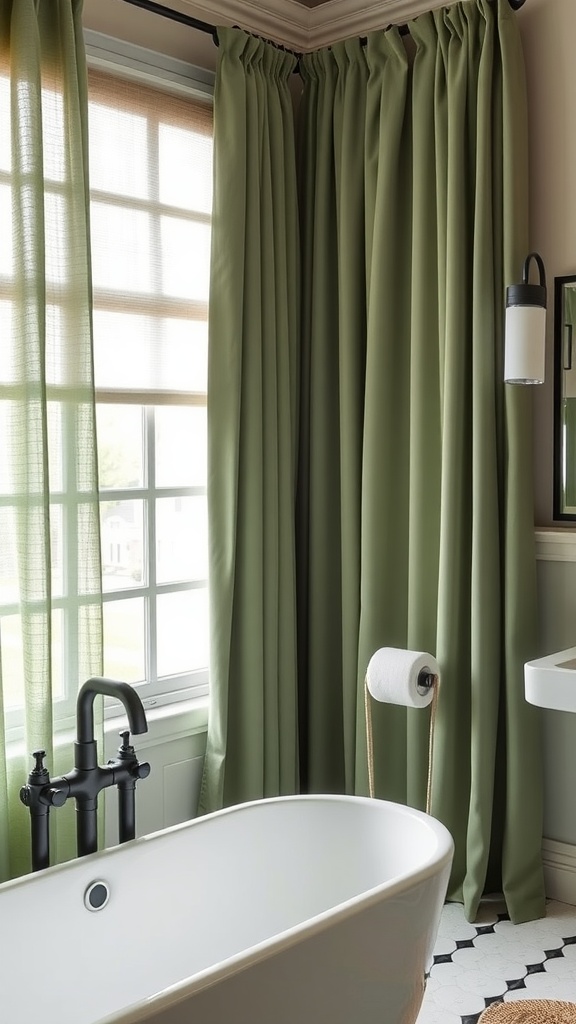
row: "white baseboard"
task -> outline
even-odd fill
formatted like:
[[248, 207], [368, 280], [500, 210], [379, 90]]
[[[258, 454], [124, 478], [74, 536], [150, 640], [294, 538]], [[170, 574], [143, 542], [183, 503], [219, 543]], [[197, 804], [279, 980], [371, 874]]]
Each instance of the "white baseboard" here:
[[542, 844], [545, 890], [547, 898], [556, 900], [576, 906], [576, 845], [563, 843], [545, 838]]

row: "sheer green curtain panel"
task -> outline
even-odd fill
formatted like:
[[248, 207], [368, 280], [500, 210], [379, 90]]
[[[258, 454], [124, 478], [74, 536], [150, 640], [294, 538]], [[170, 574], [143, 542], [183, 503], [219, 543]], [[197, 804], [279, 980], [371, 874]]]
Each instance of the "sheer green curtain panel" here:
[[[91, 288], [88, 217], [86, 76], [79, 0], [0, 0], [0, 668], [0, 878], [11, 877], [30, 869], [30, 818], [17, 796], [32, 764], [29, 753], [38, 748], [46, 749], [50, 774], [58, 774], [72, 765], [71, 745], [55, 744], [54, 726], [58, 706], [73, 698], [80, 684], [91, 674], [101, 674], [102, 637], [101, 632], [100, 559], [92, 361]], [[74, 855], [74, 811], [68, 806], [52, 816], [53, 862]]]
[[288, 82], [296, 61], [292, 56], [233, 28], [221, 30], [214, 108], [214, 199], [209, 324], [208, 445], [209, 562], [211, 651], [210, 660], [210, 710], [201, 806], [206, 810], [249, 799], [297, 791], [297, 700], [295, 561], [294, 525], [298, 422], [298, 233], [293, 112]]
[[[507, 1], [472, 0], [423, 14], [410, 23], [406, 43], [396, 30], [370, 34], [365, 47], [355, 39], [302, 58], [305, 82], [301, 113], [300, 156], [303, 307], [298, 525], [301, 781], [310, 791], [367, 791], [363, 682], [370, 655], [384, 645], [435, 653], [442, 670], [433, 779], [433, 813], [449, 827], [457, 843], [450, 892], [474, 919], [483, 891], [503, 891], [514, 922], [544, 914], [541, 859], [541, 769], [537, 714], [523, 699], [523, 663], [535, 654], [535, 568], [531, 463], [531, 395], [503, 384], [502, 335], [505, 285], [515, 280], [527, 249], [527, 118], [522, 56], [516, 21]], [[424, 807], [426, 789], [428, 713], [377, 704], [373, 714], [377, 796]]]

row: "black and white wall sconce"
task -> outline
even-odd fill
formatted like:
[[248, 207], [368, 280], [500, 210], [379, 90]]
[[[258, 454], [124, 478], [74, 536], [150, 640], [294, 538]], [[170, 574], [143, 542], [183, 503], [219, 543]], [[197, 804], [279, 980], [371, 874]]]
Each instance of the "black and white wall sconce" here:
[[[508, 287], [506, 297], [505, 354], [504, 378], [507, 383], [516, 384], [534, 384], [543, 383], [545, 378], [545, 353], [547, 293], [544, 263], [540, 255], [534, 251], [527, 256], [524, 265], [522, 282]], [[538, 284], [529, 284], [530, 264], [533, 259], [539, 268], [540, 279]]]

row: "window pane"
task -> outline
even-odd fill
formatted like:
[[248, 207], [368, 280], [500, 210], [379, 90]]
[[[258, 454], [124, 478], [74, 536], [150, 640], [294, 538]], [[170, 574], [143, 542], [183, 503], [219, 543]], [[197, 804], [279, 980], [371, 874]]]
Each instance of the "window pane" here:
[[147, 119], [132, 112], [93, 102], [89, 106], [90, 152], [90, 182], [93, 189], [131, 197], [144, 198], [148, 195]]
[[63, 479], [63, 445], [62, 422], [62, 408], [61, 403], [53, 402], [47, 402], [48, 433], [49, 483], [51, 493], [62, 492], [64, 488]]
[[63, 111], [63, 98], [61, 93], [53, 90], [42, 89], [42, 127], [43, 131], [42, 148], [45, 178], [52, 181], [64, 182], [66, 175], [65, 163], [67, 148], [65, 142], [65, 135]]
[[48, 304], [46, 308], [46, 377], [48, 385], [59, 386], [65, 385], [67, 381], [68, 362], [71, 353], [67, 353], [68, 347], [63, 312], [60, 306]]
[[[15, 493], [14, 480], [14, 466], [11, 454], [16, 442], [14, 435], [21, 411], [16, 402], [5, 400], [0, 402], [0, 494], [8, 495]], [[62, 444], [61, 403], [47, 402], [48, 442], [49, 480], [51, 493], [61, 492], [63, 488], [62, 469]]]
[[208, 573], [207, 556], [208, 534], [206, 497], [173, 497], [159, 499], [156, 503], [156, 570], [158, 583], [166, 583], [187, 580], [206, 580]]
[[149, 354], [152, 348], [151, 335], [153, 321], [142, 315], [134, 315], [94, 310], [95, 388], [128, 388], [137, 389], [150, 387], [154, 379], [149, 367]]
[[208, 596], [206, 588], [177, 593], [160, 595], [157, 600], [157, 657], [159, 677], [167, 676], [206, 667], [208, 663]]
[[[14, 348], [12, 334], [12, 303], [7, 301], [0, 301], [0, 337], [2, 340], [0, 344], [0, 383], [5, 383], [14, 382], [15, 378], [14, 355]], [[0, 219], [0, 237], [2, 237], [2, 225]], [[0, 260], [2, 249], [0, 246]]]
[[[19, 590], [17, 576], [16, 549], [16, 534], [15, 513], [14, 509], [8, 507], [0, 508], [0, 604], [10, 604], [18, 602]], [[5, 677], [6, 670], [3, 662], [3, 673]]]
[[103, 588], [105, 592], [109, 592], [142, 585], [144, 581], [144, 502], [140, 500], [101, 502], [101, 537]]
[[160, 124], [159, 129], [159, 149], [160, 199], [162, 203], [200, 212], [209, 213], [212, 207], [212, 139], [208, 135], [168, 125]]
[[[18, 577], [17, 546], [17, 530], [16, 509], [9, 507], [0, 508], [0, 605], [16, 604], [20, 599], [20, 591]], [[57, 598], [63, 595], [63, 516], [62, 505], [51, 503], [50, 508], [50, 541], [52, 598]]]
[[164, 387], [203, 393], [207, 392], [208, 330], [207, 321], [188, 321], [176, 319], [166, 319], [163, 324], [162, 363], [158, 376], [162, 381]]
[[161, 233], [163, 257], [163, 281], [162, 290], [164, 294], [207, 302], [209, 290], [210, 244], [211, 233], [208, 225], [198, 224], [191, 221], [170, 217], [161, 217]]
[[52, 689], [54, 700], [63, 699], [65, 695], [64, 684], [64, 680], [66, 668], [65, 663], [64, 638], [64, 615], [62, 609], [56, 609], [52, 611]]
[[21, 706], [23, 702], [23, 688], [22, 637], [20, 616], [12, 615], [0, 617], [0, 641], [2, 649], [2, 662], [3, 692], [5, 704], [8, 709]]
[[125, 489], [142, 486], [144, 481], [143, 466], [143, 410], [141, 406], [99, 404], [97, 408], [97, 422], [99, 481], [100, 489]]
[[207, 474], [207, 414], [206, 407], [165, 407], [156, 407], [155, 414], [156, 440], [156, 482], [158, 487], [197, 486], [206, 486]]
[[[10, 91], [8, 78], [2, 76], [0, 79], [0, 124], [7, 126], [10, 125]], [[0, 169], [7, 171], [11, 171], [11, 131], [8, 129], [0, 132]], [[2, 237], [5, 237], [2, 232]]]
[[93, 281], [95, 288], [141, 293], [152, 291], [150, 243], [150, 217], [147, 213], [98, 202], [91, 202], [91, 226]]
[[[0, 616], [0, 643], [2, 651], [2, 672], [4, 705], [6, 710], [22, 707], [24, 703], [24, 686], [22, 620], [20, 615]], [[64, 695], [63, 676], [63, 614], [60, 608], [52, 611], [52, 692], [55, 700], [62, 699]]]
[[97, 389], [168, 390], [205, 392], [207, 387], [207, 322], [194, 321], [94, 310], [95, 361], [95, 381]]
[[18, 614], [0, 617], [0, 641], [2, 649], [2, 669], [4, 701], [7, 708], [23, 706], [24, 681], [23, 668], [21, 619]]
[[145, 675], [144, 638], [144, 598], [139, 598], [117, 601], [105, 602], [103, 608], [104, 632], [104, 670], [107, 677], [132, 683], [144, 681]]
[[2, 184], [0, 187], [0, 236], [2, 240], [0, 247], [0, 274], [10, 276], [13, 274], [13, 251], [12, 228], [11, 193], [10, 186]]
[[63, 510], [61, 505], [51, 504], [50, 509], [50, 533], [51, 555], [52, 587], [52, 596], [56, 598], [63, 595], [64, 581], [64, 551]]
[[[4, 439], [0, 446], [0, 493], [5, 495], [13, 493], [11, 465], [10, 451], [11, 447], [11, 427], [12, 411], [14, 403], [6, 401], [0, 401], [0, 438]], [[0, 529], [0, 545], [2, 540]]]
[[65, 204], [62, 197], [46, 192], [44, 196], [45, 231], [45, 270], [47, 282], [62, 283], [67, 279], [68, 241], [66, 232], [65, 211]]

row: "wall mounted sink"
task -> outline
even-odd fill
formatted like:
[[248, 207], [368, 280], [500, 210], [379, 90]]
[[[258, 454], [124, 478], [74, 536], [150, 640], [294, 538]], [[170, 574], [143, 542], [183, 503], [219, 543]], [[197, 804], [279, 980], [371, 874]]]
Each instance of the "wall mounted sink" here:
[[555, 710], [576, 712], [576, 647], [568, 649], [525, 664], [525, 695], [528, 702], [537, 706]]

